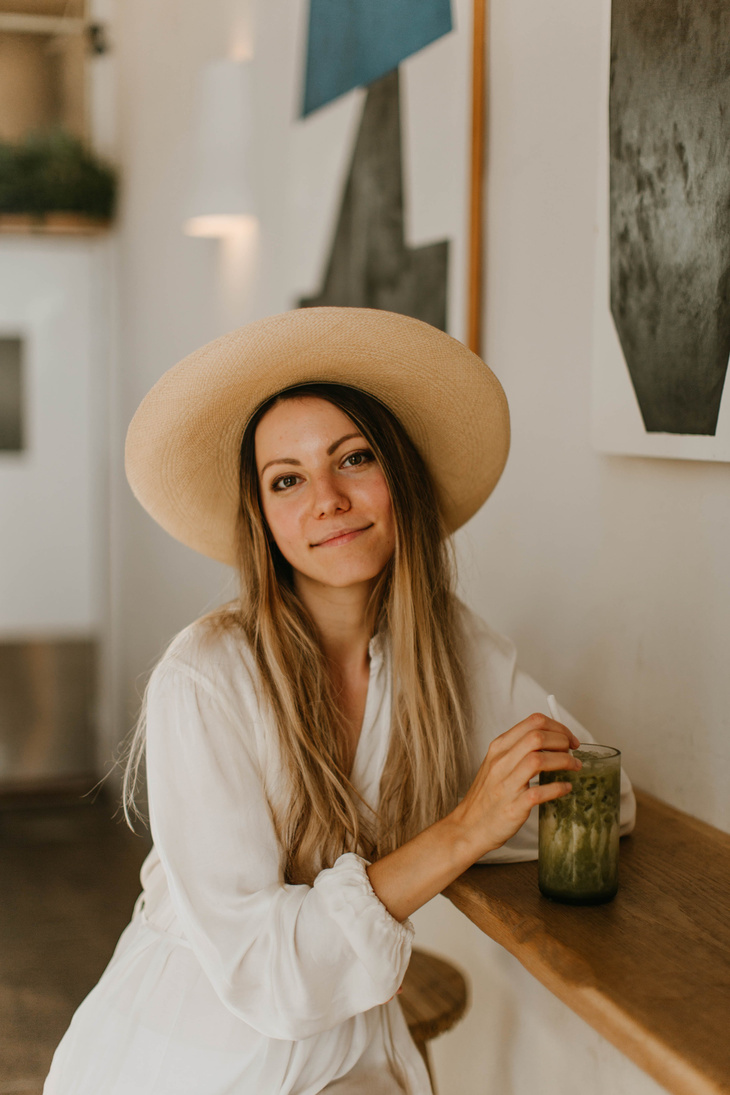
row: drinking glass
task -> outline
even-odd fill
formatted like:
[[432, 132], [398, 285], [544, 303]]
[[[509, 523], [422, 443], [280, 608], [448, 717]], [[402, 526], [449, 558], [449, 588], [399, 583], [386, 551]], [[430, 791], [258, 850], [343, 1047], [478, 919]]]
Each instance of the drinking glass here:
[[540, 772], [540, 784], [568, 781], [574, 786], [571, 793], [539, 805], [539, 840], [538, 873], [539, 888], [544, 895], [556, 901], [573, 904], [597, 904], [609, 901], [616, 895], [618, 885], [620, 783], [620, 751], [612, 747], [582, 742], [573, 753], [583, 764], [583, 769]]

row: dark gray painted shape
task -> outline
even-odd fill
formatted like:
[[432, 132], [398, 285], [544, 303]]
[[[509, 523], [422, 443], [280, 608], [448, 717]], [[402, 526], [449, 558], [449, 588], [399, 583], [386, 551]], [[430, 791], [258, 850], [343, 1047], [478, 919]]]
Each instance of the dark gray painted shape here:
[[413, 316], [445, 331], [448, 258], [448, 240], [413, 249], [406, 248], [404, 240], [399, 91], [398, 72], [394, 70], [373, 84], [368, 91], [322, 290], [317, 296], [299, 301], [302, 306], [329, 305], [377, 308]]
[[730, 3], [720, 0], [612, 0], [610, 119], [610, 192], [611, 310], [647, 432], [715, 435], [730, 346]]

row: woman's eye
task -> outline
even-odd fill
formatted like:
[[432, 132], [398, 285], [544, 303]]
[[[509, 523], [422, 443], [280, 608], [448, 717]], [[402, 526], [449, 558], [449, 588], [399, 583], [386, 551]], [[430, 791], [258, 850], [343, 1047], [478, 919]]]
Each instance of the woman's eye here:
[[280, 476], [273, 481], [270, 488], [275, 491], [279, 491], [284, 490], [296, 483], [298, 477], [294, 475], [289, 475], [285, 476]]
[[373, 454], [367, 450], [362, 450], [349, 454], [343, 461], [343, 465], [356, 467], [368, 463], [374, 459]]

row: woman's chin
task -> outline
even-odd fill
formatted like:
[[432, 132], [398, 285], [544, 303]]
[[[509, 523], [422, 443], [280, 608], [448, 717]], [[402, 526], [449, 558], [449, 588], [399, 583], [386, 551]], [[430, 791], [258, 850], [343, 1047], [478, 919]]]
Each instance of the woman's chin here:
[[322, 587], [336, 589], [360, 589], [364, 587], [369, 587], [382, 571], [383, 567], [375, 569], [372, 565], [365, 567], [350, 567], [333, 565], [326, 568], [316, 568], [306, 571], [294, 569], [299, 580], [303, 580], [304, 584], [309, 585], [314, 584]]

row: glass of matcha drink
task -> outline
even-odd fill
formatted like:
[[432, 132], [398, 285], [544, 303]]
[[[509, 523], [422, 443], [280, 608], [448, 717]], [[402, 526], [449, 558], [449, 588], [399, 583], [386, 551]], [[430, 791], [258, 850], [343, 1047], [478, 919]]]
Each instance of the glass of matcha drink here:
[[573, 904], [597, 904], [612, 900], [618, 887], [620, 779], [620, 751], [604, 745], [582, 743], [572, 754], [584, 764], [581, 770], [540, 772], [540, 784], [555, 782], [569, 782], [574, 786], [571, 793], [539, 805], [539, 888], [544, 895], [557, 901]]

